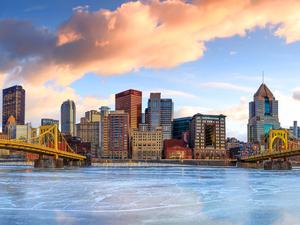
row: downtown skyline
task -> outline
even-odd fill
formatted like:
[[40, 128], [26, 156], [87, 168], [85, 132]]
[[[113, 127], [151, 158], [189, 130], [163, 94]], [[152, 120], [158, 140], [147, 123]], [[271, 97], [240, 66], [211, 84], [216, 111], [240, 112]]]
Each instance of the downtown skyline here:
[[[74, 100], [77, 107], [77, 118], [83, 117], [84, 112], [104, 106], [114, 107], [114, 94], [127, 89], [137, 89], [143, 92], [143, 112], [145, 108], [150, 92], [161, 92], [163, 98], [172, 98], [174, 102], [175, 113], [174, 118], [202, 113], [223, 114], [227, 115], [227, 136], [234, 136], [246, 141], [248, 112], [248, 102], [252, 100], [254, 93], [262, 82], [262, 71], [265, 71], [265, 81], [279, 101], [279, 116], [282, 126], [287, 128], [291, 125], [293, 120], [299, 120], [300, 100], [300, 80], [299, 76], [300, 64], [298, 53], [300, 49], [299, 36], [292, 28], [291, 19], [285, 15], [289, 12], [295, 20], [297, 16], [295, 10], [300, 8], [298, 1], [290, 1], [290, 5], [282, 8], [283, 14], [276, 20], [262, 7], [262, 12], [250, 4], [245, 6], [239, 1], [222, 1], [222, 4], [239, 3], [236, 9], [229, 8], [229, 14], [255, 11], [266, 13], [266, 21], [260, 21], [241, 26], [240, 30], [230, 29], [231, 33], [227, 35], [213, 32], [214, 28], [210, 26], [206, 27], [206, 31], [211, 31], [212, 36], [206, 39], [200, 36], [194, 37], [203, 43], [203, 49], [199, 48], [195, 55], [189, 55], [195, 39], [190, 40], [190, 45], [179, 46], [179, 40], [170, 40], [171, 46], [163, 46], [157, 53], [149, 50], [148, 54], [155, 60], [149, 64], [147, 60], [134, 64], [128, 68], [115, 71], [104, 71], [99, 63], [99, 71], [94, 71], [94, 66], [85, 61], [79, 72], [72, 76], [68, 73], [46, 67], [40, 68], [30, 62], [35, 58], [44, 56], [35, 52], [45, 50], [43, 46], [54, 38], [63, 28], [72, 30], [77, 23], [76, 16], [84, 14], [87, 18], [100, 9], [109, 9], [112, 14], [124, 13], [118, 20], [128, 22], [136, 21], [137, 15], [129, 13], [130, 6], [144, 9], [145, 5], [154, 10], [160, 8], [163, 3], [126, 3], [122, 5], [123, 1], [104, 2], [90, 1], [70, 1], [63, 3], [56, 1], [52, 5], [35, 1], [28, 1], [15, 7], [14, 1], [4, 1], [4, 6], [0, 13], [0, 24], [7, 25], [6, 30], [0, 32], [0, 45], [6, 54], [0, 54], [0, 58], [4, 59], [0, 69], [2, 89], [15, 84], [21, 84], [26, 90], [26, 121], [31, 121], [34, 125], [38, 125], [41, 118], [50, 117], [59, 120], [59, 109], [62, 102], [68, 99]], [[174, 51], [175, 63], [159, 65], [161, 55], [169, 56], [167, 51]], [[184, 30], [180, 23], [173, 23], [179, 30], [179, 37], [185, 37], [188, 31]], [[196, 3], [177, 3], [176, 7], [182, 9], [196, 5]], [[71, 63], [74, 58], [64, 58], [60, 55], [51, 56], [56, 61], [60, 59]], [[24, 41], [30, 48], [20, 51], [18, 41]], [[176, 58], [183, 51], [177, 52], [181, 46], [186, 53], [186, 58]], [[281, 35], [277, 32], [281, 23], [291, 29], [281, 30]], [[281, 6], [279, 0], [271, 8], [276, 11]], [[141, 33], [135, 33], [131, 40], [139, 40]], [[133, 59], [144, 59], [143, 55], [134, 54]], [[122, 54], [113, 52], [115, 58], [119, 57], [122, 62]], [[193, 25], [192, 17], [186, 16], [186, 21]], [[20, 23], [28, 27], [28, 31], [19, 28]], [[166, 18], [159, 18], [167, 23], [174, 20]], [[148, 36], [160, 38], [160, 34], [154, 33]], [[77, 55], [80, 61], [88, 52], [82, 55]], [[141, 11], [141, 16], [146, 16], [147, 12]], [[59, 13], [52, 14], [59, 7]], [[33, 49], [34, 40], [38, 45]], [[267, 5], [267, 0], [259, 3]], [[10, 60], [11, 64], [5, 64], [6, 60]], [[84, 26], [89, 27], [90, 23], [86, 22]], [[146, 48], [149, 43], [142, 42]], [[21, 64], [23, 59], [28, 65]], [[144, 22], [149, 22], [147, 15]], [[25, 37], [32, 37], [30, 41]], [[17, 36], [24, 39], [13, 38]], [[74, 52], [78, 50], [75, 45]], [[46, 30], [41, 33], [41, 28]], [[151, 38], [144, 40], [149, 42]], [[154, 50], [158, 47], [154, 45]], [[135, 49], [140, 53], [140, 49]]]

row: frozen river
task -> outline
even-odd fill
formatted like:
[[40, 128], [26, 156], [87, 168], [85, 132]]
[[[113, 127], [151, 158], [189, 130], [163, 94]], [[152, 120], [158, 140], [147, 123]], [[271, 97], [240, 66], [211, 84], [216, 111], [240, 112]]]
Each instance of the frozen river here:
[[208, 225], [264, 225], [268, 224], [289, 225], [300, 224], [300, 170], [295, 169], [291, 171], [266, 171], [229, 168], [204, 168], [192, 167], [158, 167], [136, 168], [85, 168], [58, 170], [41, 170], [26, 168], [0, 168], [0, 225], [7, 225], [51, 225], [56, 224], [67, 225], [71, 224], [94, 225], [128, 225], [162, 225], [167, 224], [174, 225], [178, 224], [189, 225], [199, 224]]

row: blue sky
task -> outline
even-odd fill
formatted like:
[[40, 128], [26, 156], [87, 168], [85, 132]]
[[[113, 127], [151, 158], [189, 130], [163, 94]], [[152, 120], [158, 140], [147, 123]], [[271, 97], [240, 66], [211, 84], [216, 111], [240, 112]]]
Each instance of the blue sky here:
[[[266, 83], [280, 101], [280, 118], [283, 126], [289, 126], [293, 120], [299, 120], [299, 103], [297, 98], [300, 85], [300, 62], [299, 58], [300, 42], [296, 41], [287, 44], [285, 38], [274, 35], [276, 26], [267, 26], [265, 27], [257, 27], [247, 30], [245, 36], [235, 35], [224, 38], [214, 38], [204, 42], [206, 49], [201, 57], [164, 68], [152, 68], [141, 66], [137, 69], [109, 75], [99, 72], [91, 72], [87, 70], [80, 76], [62, 87], [64, 91], [64, 97], [68, 97], [67, 93], [71, 93], [70, 98], [76, 95], [83, 105], [85, 98], [101, 99], [101, 101], [108, 104], [113, 108], [113, 94], [131, 88], [143, 91], [143, 107], [146, 107], [147, 95], [152, 91], [161, 91], [163, 97], [172, 97], [175, 103], [175, 117], [184, 116], [198, 112], [203, 113], [223, 113], [228, 115], [227, 124], [229, 136], [236, 136], [245, 141], [248, 106], [248, 102], [252, 100], [252, 96], [262, 81], [262, 74], [264, 70]], [[94, 0], [84, 1], [75, 0], [61, 1], [57, 0], [51, 1], [43, 1], [33, 0], [23, 1], [1, 0], [0, 20], [13, 19], [19, 21], [28, 21], [38, 27], [45, 27], [54, 33], [73, 15], [75, 7], [88, 5], [88, 11], [93, 12], [102, 9], [116, 10], [125, 1], [98, 1]], [[58, 117], [58, 113], [60, 102], [56, 102], [57, 108], [41, 113], [40, 117], [47, 116]], [[27, 113], [27, 119], [37, 123], [38, 113], [33, 113], [35, 117]], [[79, 106], [78, 118], [82, 115], [83, 111], [89, 108]], [[18, 77], [14, 83], [19, 82]], [[43, 83], [39, 85], [48, 86]], [[93, 107], [98, 108], [100, 104]]]

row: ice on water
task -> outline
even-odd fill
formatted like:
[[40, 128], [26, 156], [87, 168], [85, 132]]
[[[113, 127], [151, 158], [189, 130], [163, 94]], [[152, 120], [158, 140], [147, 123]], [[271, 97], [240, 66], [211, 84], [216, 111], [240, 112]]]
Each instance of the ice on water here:
[[217, 225], [226, 224], [231, 225], [300, 224], [300, 170], [296, 170], [285, 172], [250, 170], [233, 168], [204, 168], [192, 167], [149, 167], [127, 168], [123, 167], [111, 168], [86, 168], [55, 170], [42, 170], [27, 168], [0, 168], [0, 225], [22, 224], [26, 225], [79, 224], [114, 224], [118, 225], [127, 224], [141, 225], [160, 224], [192, 224]]

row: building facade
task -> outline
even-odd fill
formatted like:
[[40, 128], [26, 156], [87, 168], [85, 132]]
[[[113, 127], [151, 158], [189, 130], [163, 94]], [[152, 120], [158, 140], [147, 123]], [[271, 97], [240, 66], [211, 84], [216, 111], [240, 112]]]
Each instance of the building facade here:
[[187, 143], [186, 143], [182, 140], [175, 139], [171, 139], [169, 140], [165, 140], [164, 143], [164, 158], [167, 159], [192, 159], [193, 157], [192, 153], [192, 149], [188, 147]]
[[192, 118], [193, 117], [185, 117], [181, 118], [177, 118], [173, 120], [172, 129], [172, 138], [175, 139], [181, 139], [184, 133], [189, 131], [190, 125]]
[[111, 111], [108, 116], [108, 133], [109, 133], [108, 137], [109, 157], [112, 159], [127, 159], [130, 157], [129, 150], [129, 114], [122, 110], [117, 110], [115, 111]]
[[61, 106], [61, 132], [64, 134], [73, 136], [75, 135], [76, 111], [76, 107], [74, 101], [70, 100], [68, 100], [64, 102], [63, 103]]
[[172, 99], [162, 99], [161, 97], [161, 93], [150, 93], [150, 97], [148, 101], [148, 106], [145, 111], [145, 120], [147, 124], [149, 124], [150, 128], [154, 130], [158, 128], [159, 127], [161, 127], [163, 135], [163, 140], [170, 139], [172, 138], [172, 124], [174, 111], [174, 107]]
[[131, 89], [123, 92], [121, 92], [115, 95], [115, 102], [116, 110], [124, 110], [129, 116], [129, 124], [131, 129], [133, 129], [138, 128], [138, 124], [141, 123], [142, 119], [142, 92], [137, 90], [133, 90]]
[[162, 157], [163, 143], [162, 136], [162, 132], [161, 128], [158, 128], [154, 130], [152, 129], [148, 129], [144, 126], [141, 125], [139, 129], [133, 129], [131, 133], [132, 158], [132, 159], [137, 160], [160, 160]]
[[96, 111], [97, 110], [92, 110], [85, 113], [85, 117], [84, 117], [80, 119], [80, 123], [76, 124], [76, 136], [80, 137], [80, 139], [84, 142], [90, 142], [91, 144], [91, 156], [94, 158], [100, 157], [100, 143], [99, 139], [100, 137], [99, 133], [100, 129], [100, 112]]
[[226, 150], [226, 127], [225, 122], [226, 116], [222, 115], [211, 115], [196, 114], [192, 118], [190, 129], [190, 147], [193, 148], [193, 155], [195, 159], [223, 159], [227, 157]]
[[17, 85], [9, 88], [3, 89], [3, 93], [2, 112], [2, 131], [6, 134], [7, 132], [6, 125], [9, 117], [12, 116], [15, 118], [17, 126], [18, 125], [24, 125], [25, 123], [25, 91], [22, 87]]
[[59, 120], [52, 119], [48, 118], [42, 118], [41, 121], [41, 126], [52, 125], [57, 125], [58, 128], [59, 126]]
[[298, 123], [299, 122], [295, 121], [293, 122], [293, 126], [289, 128], [289, 135], [294, 138], [299, 139], [300, 137], [300, 126], [299, 128]]
[[257, 92], [255, 93], [253, 101], [249, 103], [249, 109], [248, 132], [248, 142], [253, 143], [258, 143], [263, 144], [265, 139], [265, 135], [269, 133], [270, 129], [280, 129], [280, 124], [278, 114], [278, 102], [272, 93], [267, 86], [263, 83], [259, 88]]
[[99, 134], [99, 138], [100, 154], [102, 158], [110, 158], [109, 144], [108, 140], [109, 136], [108, 117], [110, 110], [110, 108], [106, 106], [102, 106], [100, 109], [100, 125]]

